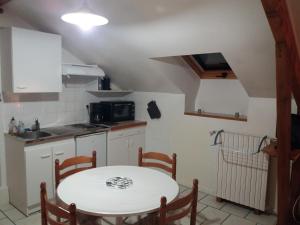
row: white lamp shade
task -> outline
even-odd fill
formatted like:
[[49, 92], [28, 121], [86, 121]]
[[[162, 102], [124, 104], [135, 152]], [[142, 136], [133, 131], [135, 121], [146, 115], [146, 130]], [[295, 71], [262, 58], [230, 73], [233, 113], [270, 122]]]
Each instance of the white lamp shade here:
[[65, 14], [61, 16], [61, 19], [66, 22], [72, 24], [79, 26], [80, 28], [84, 30], [88, 30], [96, 26], [99, 26], [107, 24], [109, 22], [107, 18], [88, 12], [80, 11], [82, 12], [74, 12]]

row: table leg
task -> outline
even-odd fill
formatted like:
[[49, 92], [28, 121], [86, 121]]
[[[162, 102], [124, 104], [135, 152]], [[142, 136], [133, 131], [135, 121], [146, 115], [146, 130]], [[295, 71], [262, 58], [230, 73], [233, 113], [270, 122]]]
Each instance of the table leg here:
[[122, 225], [123, 223], [123, 217], [116, 217], [116, 225]]
[[101, 225], [102, 223], [102, 219], [101, 217], [91, 216], [84, 215], [83, 217], [82, 214], [79, 218], [79, 224], [82, 223], [80, 224], [91, 225]]

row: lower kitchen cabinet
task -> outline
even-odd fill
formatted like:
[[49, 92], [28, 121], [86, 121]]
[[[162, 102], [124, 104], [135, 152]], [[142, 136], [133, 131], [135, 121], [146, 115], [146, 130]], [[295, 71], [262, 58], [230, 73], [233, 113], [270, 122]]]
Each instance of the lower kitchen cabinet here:
[[54, 194], [56, 189], [55, 186], [55, 161], [57, 158], [60, 162], [61, 163], [66, 159], [77, 156], [76, 155], [76, 146], [75, 141], [72, 137], [72, 139], [68, 139], [63, 141], [53, 142], [51, 142], [52, 150], [52, 155], [53, 159], [52, 164], [52, 175], [53, 173], [52, 179]]
[[67, 158], [75, 156], [75, 143], [74, 138], [29, 146], [25, 146], [23, 141], [18, 141], [15, 137], [6, 136], [6, 141], [7, 174], [10, 203], [27, 215], [40, 209], [40, 182], [47, 182], [47, 193], [49, 198], [53, 198], [55, 191], [55, 181], [54, 164], [56, 158], [62, 161]]
[[[53, 197], [52, 176], [52, 167], [53, 162], [52, 155], [52, 147], [47, 144], [45, 145], [40, 145], [29, 147], [25, 147], [25, 167], [26, 181], [27, 202], [27, 206], [32, 206], [39, 202], [39, 196], [38, 194], [40, 190], [39, 184], [43, 181], [45, 181], [47, 185], [47, 193], [50, 199]], [[15, 194], [10, 192], [12, 191], [9, 190], [11, 195]]]
[[144, 148], [145, 144], [145, 127], [139, 127], [137, 128], [133, 128], [125, 129], [114, 131], [110, 131], [108, 134], [108, 142], [107, 159], [107, 163], [109, 166], [116, 165], [138, 165], [138, 148], [140, 147]]
[[145, 148], [145, 134], [146, 133], [142, 132], [135, 135], [129, 136], [129, 140], [128, 159], [128, 164], [131, 165], [138, 165], [138, 151], [139, 147]]
[[107, 162], [108, 160], [108, 166], [117, 165], [127, 165], [128, 163], [128, 151], [129, 147], [128, 146], [129, 142], [128, 137], [120, 137], [118, 138], [110, 139], [108, 143], [108, 151], [107, 158], [108, 156]]

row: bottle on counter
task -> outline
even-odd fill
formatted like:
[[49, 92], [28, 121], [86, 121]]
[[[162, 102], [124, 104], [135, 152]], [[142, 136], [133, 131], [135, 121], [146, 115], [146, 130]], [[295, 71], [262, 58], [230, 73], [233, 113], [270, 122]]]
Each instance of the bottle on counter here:
[[34, 123], [31, 128], [32, 131], [36, 131], [40, 130], [40, 124], [37, 118], [36, 118]]
[[18, 127], [17, 131], [18, 130], [17, 132], [20, 134], [24, 133], [25, 131], [25, 126], [23, 122], [21, 121], [19, 121], [18, 125], [17, 129]]
[[17, 133], [17, 129], [16, 122], [14, 117], [12, 117], [9, 124], [9, 134], [16, 134]]

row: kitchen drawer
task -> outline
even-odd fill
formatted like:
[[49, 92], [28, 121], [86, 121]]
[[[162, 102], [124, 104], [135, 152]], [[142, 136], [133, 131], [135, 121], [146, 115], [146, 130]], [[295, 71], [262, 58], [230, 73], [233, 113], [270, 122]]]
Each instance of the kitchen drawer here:
[[126, 129], [115, 131], [110, 131], [108, 135], [109, 135], [109, 140], [112, 140], [117, 138], [126, 137], [134, 135], [143, 134], [145, 133], [145, 127], [138, 127], [136, 128], [132, 128]]

